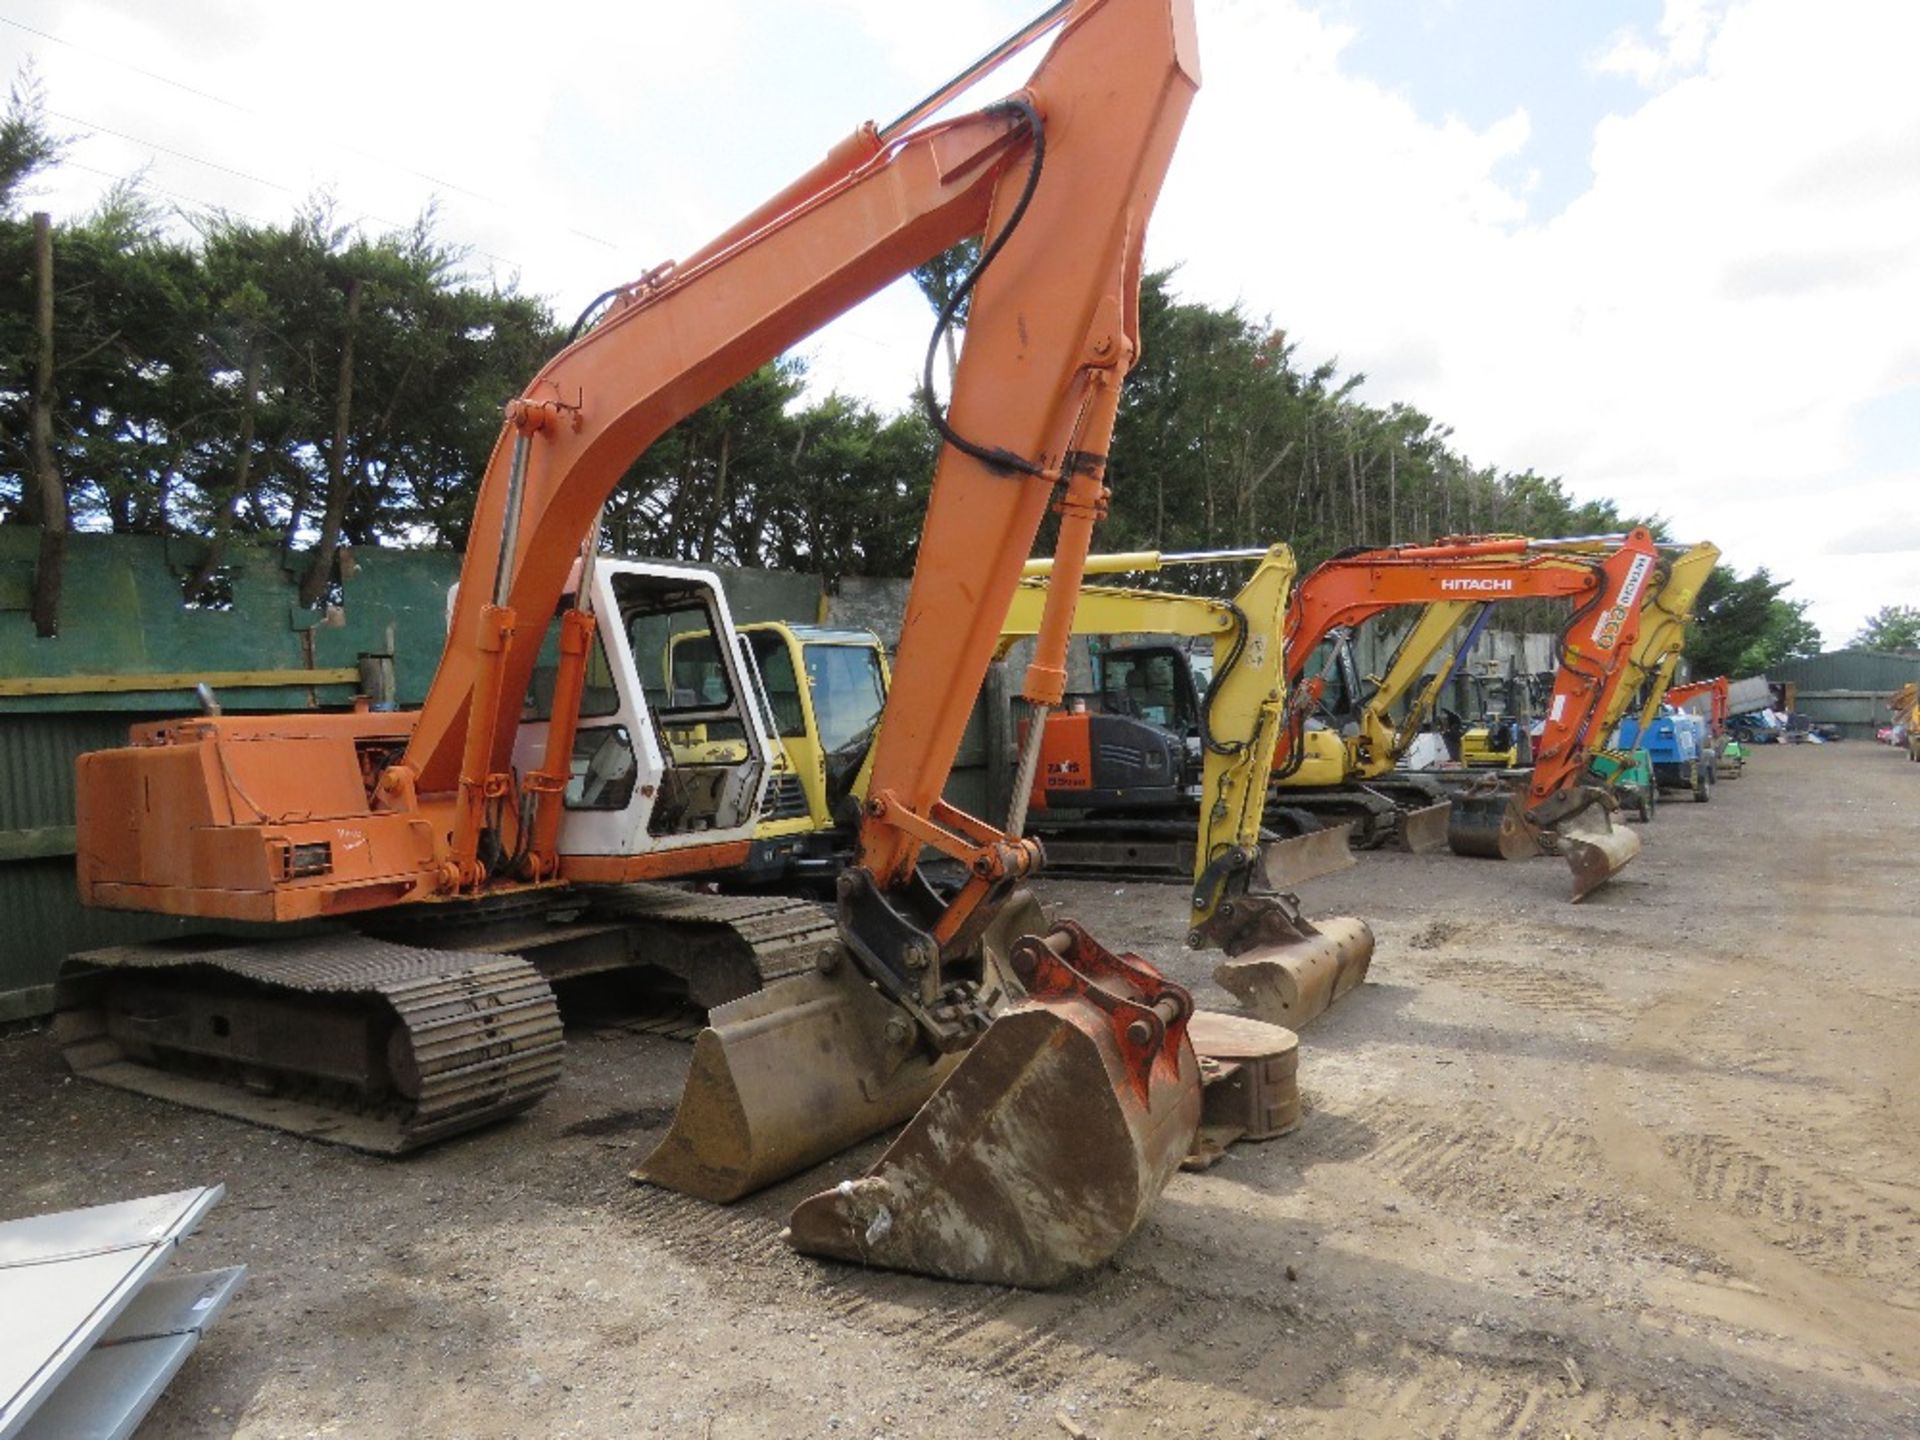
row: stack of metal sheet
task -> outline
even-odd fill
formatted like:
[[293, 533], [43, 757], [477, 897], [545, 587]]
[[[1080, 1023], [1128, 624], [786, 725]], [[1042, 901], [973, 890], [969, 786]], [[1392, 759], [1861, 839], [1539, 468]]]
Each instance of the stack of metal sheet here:
[[177, 1245], [224, 1195], [224, 1186], [213, 1186], [0, 1223], [0, 1439], [120, 1440], [131, 1435], [238, 1288], [246, 1273], [244, 1265], [193, 1274], [162, 1274]]

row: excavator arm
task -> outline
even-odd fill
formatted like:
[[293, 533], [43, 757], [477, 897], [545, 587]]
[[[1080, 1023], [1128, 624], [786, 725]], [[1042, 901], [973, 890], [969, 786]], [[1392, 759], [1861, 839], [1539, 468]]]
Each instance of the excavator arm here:
[[[1440, 601], [1424, 606], [1412, 629], [1400, 642], [1386, 672], [1373, 687], [1357, 718], [1357, 734], [1349, 743], [1353, 754], [1352, 773], [1360, 779], [1374, 778], [1392, 769], [1418, 732], [1433, 698], [1415, 688], [1470, 613], [1486, 611], [1486, 604], [1467, 601]], [[1392, 714], [1403, 698], [1411, 697], [1403, 717], [1396, 722]]]
[[1600, 724], [1601, 735], [1611, 735], [1637, 695], [1640, 699], [1639, 733], [1644, 734], [1670, 691], [1701, 591], [1721, 555], [1717, 546], [1701, 542], [1665, 564], [1659, 582], [1644, 605], [1640, 632], [1628, 661], [1625, 681]]

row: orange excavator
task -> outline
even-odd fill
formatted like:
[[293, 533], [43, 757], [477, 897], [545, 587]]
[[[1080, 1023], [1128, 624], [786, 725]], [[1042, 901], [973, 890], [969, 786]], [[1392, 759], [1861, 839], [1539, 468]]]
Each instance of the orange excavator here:
[[[1321, 641], [1395, 606], [1539, 598], [1569, 598], [1575, 612], [1562, 637], [1560, 668], [1524, 793], [1494, 782], [1452, 798], [1447, 843], [1458, 854], [1517, 859], [1549, 849], [1569, 860], [1577, 901], [1613, 876], [1639, 852], [1638, 837], [1609, 821], [1610, 797], [1582, 783], [1596, 722], [1629, 674], [1627, 665], [1660, 555], [1650, 532], [1638, 527], [1623, 538], [1553, 541], [1514, 536], [1448, 537], [1437, 542], [1348, 552], [1323, 563], [1295, 589], [1285, 643], [1290, 694], [1310, 702], [1311, 687], [1301, 683], [1306, 660]], [[1277, 785], [1301, 768], [1309, 752], [1306, 719], [1310, 704], [1296, 702], [1275, 768]], [[1289, 804], [1302, 804], [1299, 789], [1277, 789]], [[1356, 747], [1377, 748], [1364, 730], [1350, 741]]]
[[[1135, 1229], [1194, 1140], [1204, 1104], [1192, 999], [1135, 956], [1111, 952], [1071, 920], [1048, 926], [1019, 884], [1042, 863], [1039, 844], [959, 811], [940, 798], [1016, 584], [1049, 509], [1058, 516], [1052, 589], [1023, 694], [1042, 711], [1062, 698], [1067, 638], [1104, 479], [1120, 384], [1138, 355], [1137, 294], [1145, 229], [1199, 76], [1191, 0], [1064, 0], [887, 127], [861, 126], [813, 168], [690, 257], [615, 291], [514, 401], [484, 477], [444, 654], [418, 712], [199, 717], [136, 727], [130, 746], [82, 757], [78, 770], [79, 884], [88, 904], [218, 920], [330, 923], [302, 938], [127, 947], [73, 958], [61, 981], [59, 1036], [75, 1069], [94, 1078], [376, 1149], [404, 1149], [525, 1107], [554, 1083], [562, 1037], [548, 980], [598, 967], [676, 966], [692, 988], [724, 969], [672, 1131], [639, 1172], [653, 1182], [724, 1200], [793, 1173], [904, 1119], [910, 1123], [869, 1174], [800, 1203], [788, 1233], [798, 1250], [959, 1278], [1042, 1286], [1103, 1261]], [[721, 898], [650, 882], [721, 875], [745, 862], [767, 775], [765, 740], [717, 582], [707, 572], [600, 560], [597, 516], [632, 460], [677, 420], [858, 301], [971, 235], [982, 253], [940, 314], [926, 364], [970, 303], [950, 406], [928, 414], [943, 439], [852, 866], [840, 875], [833, 921], [796, 902]], [[1010, 54], [1058, 30], [1028, 85], [1001, 102], [943, 119], [935, 113]], [[722, 636], [710, 672], [684, 687], [663, 660], [677, 634]], [[937, 891], [917, 869], [923, 847], [961, 862], [965, 883]]]

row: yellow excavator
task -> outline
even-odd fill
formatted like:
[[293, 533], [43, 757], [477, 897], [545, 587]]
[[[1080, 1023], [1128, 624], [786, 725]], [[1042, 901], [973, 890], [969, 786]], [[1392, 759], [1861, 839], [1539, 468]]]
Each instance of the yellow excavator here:
[[[1308, 811], [1325, 823], [1348, 823], [1355, 844], [1366, 849], [1385, 845], [1411, 853], [1433, 853], [1446, 848], [1450, 798], [1442, 784], [1418, 773], [1397, 768], [1434, 709], [1441, 687], [1422, 680], [1451, 668], [1433, 669], [1436, 660], [1457, 638], [1469, 616], [1486, 612], [1484, 602], [1438, 599], [1414, 608], [1415, 621], [1397, 645], [1384, 676], [1361, 678], [1352, 658], [1353, 628], [1338, 624], [1322, 635], [1300, 634], [1290, 644], [1307, 644], [1324, 656], [1317, 676], [1299, 686], [1317, 689], [1317, 698], [1303, 698], [1304, 715], [1291, 757], [1276, 766], [1272, 784], [1275, 803]], [[1320, 576], [1333, 574], [1325, 567], [1309, 576], [1301, 588], [1309, 603]], [[1311, 656], [1297, 674], [1312, 666]]]
[[[1103, 585], [1083, 585], [1075, 611], [1075, 634], [1129, 639], [1098, 652], [1095, 692], [1048, 716], [1028, 804], [1027, 825], [1047, 846], [1050, 871], [1122, 878], [1193, 878], [1197, 873], [1195, 815], [1224, 782], [1238, 785], [1253, 757], [1223, 736], [1251, 734], [1263, 695], [1222, 683], [1246, 660], [1279, 653], [1296, 564], [1289, 546], [1168, 555], [1148, 552], [1089, 556], [1086, 574], [1156, 573], [1180, 567], [1254, 561], [1251, 575], [1232, 598]], [[1321, 828], [1310, 816], [1269, 806], [1260, 836], [1261, 874], [1269, 886], [1289, 886], [1352, 864], [1345, 828]], [[1049, 561], [1031, 561], [1001, 629], [999, 657], [1038, 632], [1048, 590]], [[1237, 763], [1208, 774], [1205, 761], [1223, 755]], [[1263, 781], [1272, 757], [1260, 761]]]
[[[1686, 637], [1701, 591], [1721, 555], [1718, 547], [1704, 541], [1662, 560], [1642, 611], [1640, 632], [1624, 664], [1624, 679], [1597, 720], [1596, 733], [1603, 738], [1593, 751], [1589, 767], [1592, 775], [1615, 791], [1644, 821], [1653, 819], [1667, 757], [1658, 760], [1649, 752], [1649, 739], [1683, 656]], [[1694, 752], [1687, 764], [1696, 770], [1688, 781], [1700, 796], [1712, 782], [1710, 755], [1697, 753], [1703, 733], [1680, 747]]]
[[[1074, 820], [1030, 822], [1049, 850], [1106, 873], [1188, 876], [1188, 946], [1226, 952], [1214, 976], [1259, 1019], [1298, 1030], [1364, 979], [1375, 948], [1371, 928], [1355, 917], [1308, 920], [1286, 886], [1353, 865], [1344, 826], [1283, 838], [1269, 832], [1268, 778], [1287, 722], [1285, 625], [1297, 563], [1285, 544], [1266, 549], [1167, 555], [1149, 552], [1088, 557], [1087, 574], [1140, 573], [1182, 565], [1258, 560], [1251, 576], [1231, 599], [1109, 586], [1083, 585], [1073, 620], [1077, 634], [1177, 636], [1208, 643], [1198, 656], [1165, 644], [1128, 645], [1102, 656], [1104, 708], [1056, 712], [1045, 718], [1032, 786], [1015, 795], [1041, 817], [1064, 809]], [[1002, 625], [1001, 652], [1039, 631], [1050, 589], [1051, 561], [1031, 561]]]
[[[885, 648], [878, 636], [864, 629], [764, 620], [737, 626], [740, 647], [755, 677], [772, 754], [770, 777], [752, 847], [737, 880], [747, 885], [782, 886], [831, 883], [850, 851], [891, 678]], [[704, 636], [676, 637], [673, 665], [682, 666], [703, 660], [712, 640]]]

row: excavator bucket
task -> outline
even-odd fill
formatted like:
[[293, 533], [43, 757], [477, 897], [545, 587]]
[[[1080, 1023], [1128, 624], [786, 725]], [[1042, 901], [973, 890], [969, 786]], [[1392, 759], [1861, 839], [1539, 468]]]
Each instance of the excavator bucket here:
[[1202, 1110], [1202, 1078], [1186, 1029], [1192, 1000], [1136, 956], [1109, 953], [1076, 925], [1066, 922], [1047, 936], [1029, 935], [1014, 944], [1010, 963], [1029, 994], [998, 1017], [868, 1174], [803, 1201], [792, 1213], [786, 1238], [802, 1253], [962, 1280], [1045, 1288], [1105, 1262], [1138, 1226], [1193, 1145]]
[[1542, 852], [1532, 830], [1526, 821], [1521, 794], [1503, 787], [1470, 790], [1452, 798], [1446, 840], [1450, 850], [1459, 855], [1510, 860], [1527, 859]]
[[1303, 835], [1261, 842], [1258, 848], [1257, 888], [1268, 890], [1287, 890], [1313, 879], [1351, 868], [1357, 863], [1350, 844], [1353, 825], [1349, 823], [1324, 827]]
[[794, 976], [711, 1011], [708, 1027], [697, 1037], [688, 1077], [670, 1131], [634, 1172], [634, 1178], [716, 1202], [731, 1202], [907, 1119], [927, 1100], [959, 1058], [911, 1053], [915, 1033], [898, 1009], [881, 998], [841, 953], [832, 972]]
[[[877, 993], [842, 949], [834, 949], [813, 972], [791, 976], [710, 1011], [708, 1027], [698, 1035], [685, 1086], [669, 1132], [633, 1173], [633, 1178], [719, 1203], [731, 1202], [819, 1162], [915, 1115], [960, 1062], [960, 1054], [927, 1055], [908, 1016]], [[1008, 898], [983, 939], [988, 991], [1018, 993], [1005, 968], [1008, 949], [1021, 934], [1046, 928], [1045, 913], [1030, 892], [1021, 891]]]
[[1437, 853], [1448, 847], [1453, 801], [1444, 799], [1432, 804], [1400, 811], [1395, 838], [1395, 848], [1406, 853], [1419, 854]]
[[[1256, 1019], [1298, 1031], [1365, 979], [1374, 951], [1374, 937], [1368, 924], [1354, 917], [1335, 917], [1308, 923], [1283, 897], [1257, 897], [1266, 902], [1262, 922], [1226, 945], [1230, 956], [1213, 971], [1216, 982], [1235, 995], [1247, 1012]], [[1243, 907], [1251, 902], [1244, 899], [1233, 903]]]
[[1597, 803], [1585, 807], [1555, 826], [1557, 848], [1567, 861], [1573, 880], [1572, 901], [1577, 902], [1608, 881], [1640, 853], [1641, 845], [1639, 835], [1624, 824], [1614, 825], [1608, 807]]

